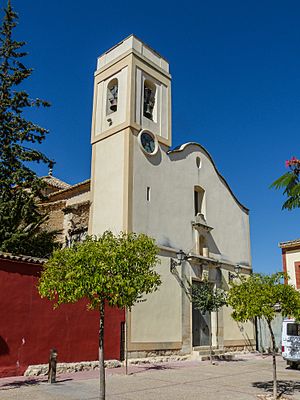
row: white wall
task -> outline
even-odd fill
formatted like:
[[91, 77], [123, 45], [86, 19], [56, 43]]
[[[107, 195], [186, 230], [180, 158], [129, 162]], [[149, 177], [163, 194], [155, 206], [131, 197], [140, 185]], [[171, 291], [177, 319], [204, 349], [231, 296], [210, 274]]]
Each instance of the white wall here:
[[[210, 254], [217, 258], [244, 265], [251, 265], [250, 250], [249, 225], [249, 217], [237, 202], [217, 173], [211, 161], [205, 151], [201, 147], [194, 144], [187, 146], [182, 152], [169, 155], [162, 151], [154, 156], [146, 156], [141, 150], [136, 139], [135, 141], [133, 170], [134, 168], [133, 195], [133, 231], [146, 233], [155, 238], [158, 244], [183, 250], [188, 253], [195, 248], [195, 235], [191, 223], [194, 218], [194, 186], [198, 185], [205, 189], [206, 197], [206, 218], [208, 225], [214, 228], [207, 237]], [[146, 201], [146, 186], [151, 186], [151, 202]], [[201, 169], [196, 168], [196, 157], [201, 157]]]

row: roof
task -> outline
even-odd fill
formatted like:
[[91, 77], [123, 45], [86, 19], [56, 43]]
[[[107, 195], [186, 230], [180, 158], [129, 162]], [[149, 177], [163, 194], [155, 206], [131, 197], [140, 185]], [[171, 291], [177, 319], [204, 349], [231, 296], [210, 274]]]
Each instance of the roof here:
[[46, 259], [39, 258], [25, 255], [14, 255], [10, 253], [2, 252], [0, 250], [0, 260], [3, 259], [12, 261], [16, 261], [28, 263], [39, 264], [44, 264], [45, 261], [46, 263]]
[[298, 239], [293, 240], [289, 241], [281, 242], [277, 245], [281, 248], [287, 248], [291, 247], [300, 246], [300, 238]]
[[56, 196], [62, 193], [69, 192], [67, 191], [72, 191], [72, 190], [77, 188], [81, 186], [89, 185], [91, 180], [89, 179], [87, 179], [83, 181], [73, 185], [68, 185], [68, 187], [63, 188], [56, 192], [52, 193], [48, 195], [48, 198], [51, 198]]
[[46, 176], [42, 177], [42, 180], [46, 182], [48, 185], [59, 189], [60, 190], [66, 189], [70, 187], [71, 187], [71, 185], [51, 175]]

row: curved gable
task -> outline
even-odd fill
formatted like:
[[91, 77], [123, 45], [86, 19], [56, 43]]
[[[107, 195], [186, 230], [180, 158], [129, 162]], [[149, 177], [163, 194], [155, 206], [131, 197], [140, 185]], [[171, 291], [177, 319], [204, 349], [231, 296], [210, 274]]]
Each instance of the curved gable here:
[[186, 150], [188, 147], [193, 146], [199, 147], [205, 154], [208, 158], [212, 164], [216, 173], [221, 181], [222, 181], [227, 188], [230, 193], [235, 201], [242, 210], [249, 214], [249, 209], [242, 204], [237, 198], [234, 194], [229, 185], [225, 179], [218, 170], [212, 157], [210, 154], [203, 146], [196, 142], [188, 142], [178, 146], [172, 150], [170, 150], [166, 153], [169, 155], [177, 154], [182, 152]]

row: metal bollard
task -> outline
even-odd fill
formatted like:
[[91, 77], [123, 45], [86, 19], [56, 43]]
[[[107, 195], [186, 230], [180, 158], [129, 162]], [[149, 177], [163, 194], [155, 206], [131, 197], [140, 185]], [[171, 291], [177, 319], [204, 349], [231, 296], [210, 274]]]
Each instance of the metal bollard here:
[[56, 374], [57, 356], [57, 350], [55, 349], [51, 349], [50, 352], [49, 362], [48, 379], [48, 383], [55, 383], [56, 381]]

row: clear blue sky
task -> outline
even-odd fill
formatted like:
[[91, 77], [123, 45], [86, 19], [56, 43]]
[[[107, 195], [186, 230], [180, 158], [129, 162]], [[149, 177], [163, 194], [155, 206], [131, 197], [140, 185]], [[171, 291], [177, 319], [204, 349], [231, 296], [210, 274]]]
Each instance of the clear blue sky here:
[[254, 271], [270, 273], [281, 269], [281, 253], [277, 246], [278, 242], [300, 237], [299, 226], [300, 211], [280, 211], [284, 199], [281, 193], [268, 188], [272, 181], [285, 172], [284, 161], [294, 155], [300, 157], [299, 143], [300, 121], [300, 2], [295, 0], [215, 1], [193, 1], [176, 3], [172, 1], [110, 1], [88, 0], [84, 2], [71, 0], [12, 0], [13, 7], [19, 13], [20, 21], [15, 38], [28, 42], [26, 49], [30, 53], [25, 64], [34, 68], [33, 76], [27, 80], [26, 87], [32, 97], [42, 97], [52, 102], [52, 108], [31, 113], [31, 117], [51, 131], [42, 149], [57, 162], [53, 174], [70, 183], [75, 183], [90, 177], [90, 132], [92, 105], [93, 74], [98, 56], [131, 33], [135, 34], [169, 60], [173, 79], [173, 146], [193, 140], [201, 143], [211, 154], [220, 172], [226, 179], [239, 200], [250, 209], [252, 252]]

